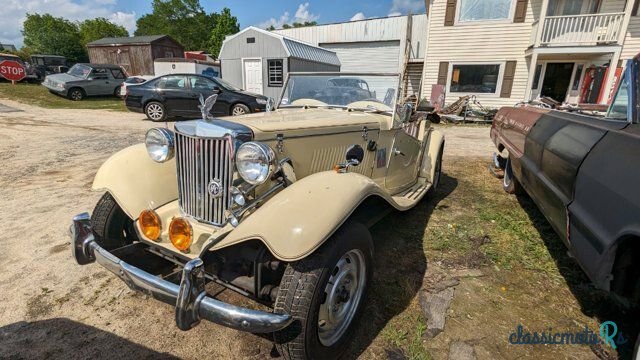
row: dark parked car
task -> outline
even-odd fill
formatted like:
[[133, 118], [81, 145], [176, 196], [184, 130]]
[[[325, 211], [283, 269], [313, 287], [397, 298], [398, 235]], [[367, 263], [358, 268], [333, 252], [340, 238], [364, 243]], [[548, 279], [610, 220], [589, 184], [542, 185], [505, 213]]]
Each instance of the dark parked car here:
[[[25, 69], [26, 75], [23, 81], [32, 82], [38, 81], [39, 79], [36, 68], [25, 62], [18, 56], [12, 54], [0, 53], [0, 62], [7, 60], [15, 61], [22, 65]], [[0, 81], [5, 81], [1, 76]]]
[[125, 103], [128, 109], [132, 111], [145, 113], [148, 118], [153, 121], [162, 121], [169, 117], [201, 118], [200, 97], [205, 99], [214, 94], [218, 94], [217, 100], [211, 112], [214, 116], [242, 115], [250, 113], [265, 111], [268, 98], [264, 96], [244, 91], [218, 78], [213, 78], [192, 74], [172, 74], [159, 77], [139, 85], [127, 87], [127, 93], [125, 97]]
[[503, 108], [496, 115], [491, 131], [491, 137], [500, 152], [507, 152], [508, 156], [494, 158], [496, 164], [504, 170], [503, 187], [509, 194], [524, 190], [532, 198], [574, 257], [597, 287], [614, 293], [635, 303], [640, 303], [640, 192], [640, 169], [636, 162], [640, 153], [640, 112], [638, 101], [640, 93], [639, 78], [640, 59], [636, 57], [628, 63], [615, 96], [606, 117], [600, 118], [552, 110], [529, 107]]
[[44, 55], [39, 54], [31, 56], [31, 65], [36, 69], [38, 80], [42, 81], [48, 75], [60, 73], [66, 73], [69, 69], [69, 65], [67, 60], [64, 56], [52, 55]]
[[126, 72], [119, 65], [97, 64], [76, 64], [65, 73], [48, 75], [42, 83], [51, 92], [68, 98], [75, 101], [81, 100], [87, 96], [104, 95], [118, 96], [121, 84], [126, 78]]

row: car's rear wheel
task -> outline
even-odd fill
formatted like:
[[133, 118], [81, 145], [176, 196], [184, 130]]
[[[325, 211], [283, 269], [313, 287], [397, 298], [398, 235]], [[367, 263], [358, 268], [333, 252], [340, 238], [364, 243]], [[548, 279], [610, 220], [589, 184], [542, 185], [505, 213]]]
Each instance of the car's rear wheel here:
[[316, 252], [301, 260], [287, 265], [280, 286], [274, 308], [275, 313], [286, 313], [292, 315], [294, 320], [290, 326], [274, 334], [276, 348], [285, 359], [307, 359], [311, 358], [326, 359], [338, 358], [344, 351], [352, 336], [352, 330], [361, 311], [371, 276], [373, 261], [373, 244], [368, 230], [364, 225], [357, 223], [348, 223], [340, 229]]
[[166, 110], [163, 104], [154, 101], [148, 103], [145, 107], [145, 113], [148, 119], [155, 122], [163, 121], [167, 118]]
[[134, 223], [120, 207], [111, 194], [106, 192], [98, 202], [91, 217], [91, 224], [96, 240], [100, 246], [108, 250], [118, 248], [133, 242], [137, 237], [134, 227]]
[[114, 96], [119, 97], [121, 97], [122, 96], [120, 92], [121, 92], [121, 86], [117, 86], [114, 91]]
[[79, 101], [83, 99], [86, 95], [83, 89], [79, 88], [71, 88], [68, 92], [68, 93], [67, 97], [71, 100], [75, 101]]
[[515, 177], [513, 173], [512, 165], [510, 157], [508, 157], [505, 165], [503, 181], [503, 187], [504, 191], [510, 194], [515, 194], [517, 195], [523, 192], [521, 185]]
[[231, 114], [233, 116], [237, 116], [244, 115], [250, 113], [250, 110], [246, 105], [242, 104], [237, 104], [232, 107]]
[[442, 173], [442, 162], [444, 147], [444, 143], [440, 148], [438, 154], [438, 156], [436, 160], [434, 176], [431, 187], [429, 190], [429, 195], [433, 195], [439, 186]]

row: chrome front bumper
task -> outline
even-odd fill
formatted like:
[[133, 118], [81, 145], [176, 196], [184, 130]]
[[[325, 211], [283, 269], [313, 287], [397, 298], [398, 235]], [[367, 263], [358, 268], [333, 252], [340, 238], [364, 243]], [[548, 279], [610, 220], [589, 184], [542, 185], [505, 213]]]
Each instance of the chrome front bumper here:
[[198, 258], [190, 261], [183, 268], [181, 281], [178, 285], [142, 270], [123, 261], [96, 243], [90, 224], [90, 217], [87, 212], [74, 217], [71, 229], [71, 234], [73, 245], [72, 252], [78, 264], [85, 265], [95, 261], [122, 279], [131, 289], [140, 291], [168, 304], [175, 306], [175, 317], [177, 326], [182, 330], [188, 330], [194, 327], [203, 319], [222, 325], [239, 330], [257, 333], [267, 333], [283, 329], [292, 322], [292, 317], [287, 314], [276, 314], [242, 308], [219, 301], [207, 295], [204, 289], [205, 283], [204, 265], [202, 260]]

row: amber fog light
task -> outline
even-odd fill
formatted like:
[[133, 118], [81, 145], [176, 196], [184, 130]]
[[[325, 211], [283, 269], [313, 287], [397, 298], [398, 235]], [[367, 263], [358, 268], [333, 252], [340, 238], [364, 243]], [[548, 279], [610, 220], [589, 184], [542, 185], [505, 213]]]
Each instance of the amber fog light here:
[[191, 245], [192, 239], [192, 230], [191, 226], [187, 220], [183, 218], [174, 218], [171, 222], [169, 228], [169, 237], [174, 247], [181, 251], [187, 251]]
[[143, 210], [140, 214], [138, 220], [139, 226], [144, 236], [152, 240], [156, 241], [159, 239], [161, 232], [161, 222], [159, 217], [155, 211], [151, 210]]

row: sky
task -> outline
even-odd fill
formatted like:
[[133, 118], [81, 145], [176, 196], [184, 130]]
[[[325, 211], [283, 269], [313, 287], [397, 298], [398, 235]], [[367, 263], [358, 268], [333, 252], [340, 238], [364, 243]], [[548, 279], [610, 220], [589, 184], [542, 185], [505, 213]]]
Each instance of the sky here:
[[[237, 17], [242, 28], [250, 26], [268, 27], [272, 25], [277, 28], [286, 23], [316, 21], [321, 24], [395, 15], [424, 12], [424, 0], [309, 0], [303, 1], [281, 0], [199, 0], [207, 12], [218, 11], [225, 7], [230, 8], [233, 15]], [[21, 47], [23, 43], [21, 32], [23, 22], [27, 13], [46, 13], [76, 21], [98, 17], [104, 17], [115, 23], [124, 26], [132, 35], [135, 30], [136, 19], [151, 11], [151, 0], [0, 0], [0, 43], [11, 44]]]

